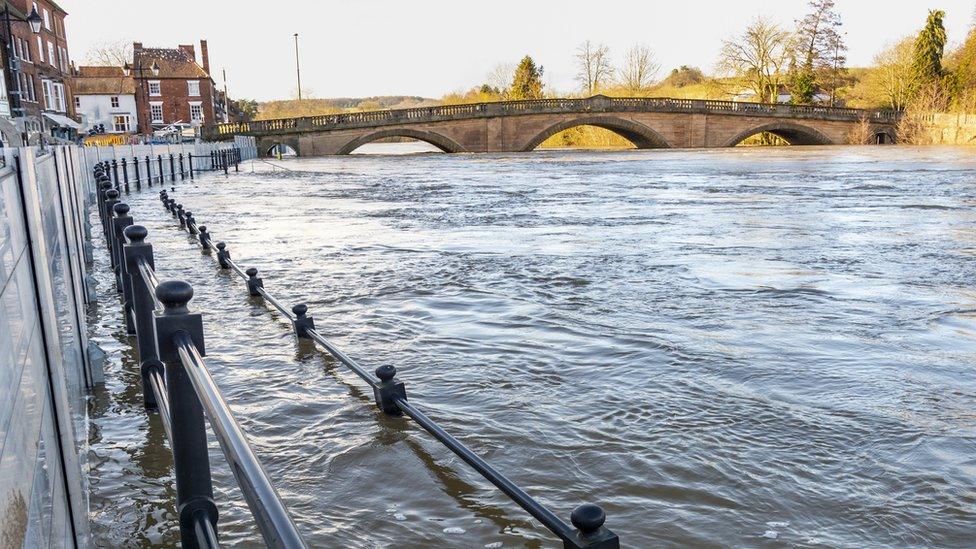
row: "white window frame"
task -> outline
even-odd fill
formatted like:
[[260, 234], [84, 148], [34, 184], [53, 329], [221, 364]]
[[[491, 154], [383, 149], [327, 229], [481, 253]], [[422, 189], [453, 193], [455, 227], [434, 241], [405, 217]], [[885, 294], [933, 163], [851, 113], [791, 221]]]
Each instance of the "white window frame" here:
[[[149, 102], [149, 115], [151, 123], [164, 123], [164, 110], [162, 102]], [[158, 106], [159, 116], [160, 117], [156, 118], [154, 112]]]
[[120, 106], [120, 97], [118, 96], [110, 96], [110, 104], [111, 108], [119, 108]]
[[201, 90], [200, 81], [198, 80], [187, 80], [188, 97], [200, 97], [201, 95], [200, 88]]
[[47, 52], [48, 58], [48, 63], [53, 66], [58, 66], [57, 55], [55, 48], [54, 42], [46, 41], [48, 50]]
[[76, 109], [80, 109], [81, 107], [81, 98], [79, 95], [75, 95], [74, 98], [74, 104]]
[[39, 52], [38, 62], [43, 62], [44, 60], [45, 49], [44, 48], [44, 41], [41, 36], [38, 35], [36, 38]]
[[[161, 89], [161, 81], [157, 80], [150, 80], [147, 85], [148, 87], [150, 97], [158, 97], [162, 96]], [[155, 86], [155, 93], [153, 90]]]
[[54, 110], [52, 106], [53, 94], [52, 81], [47, 79], [42, 79], [41, 83], [42, 87], [43, 97], [44, 102], [43, 103], [45, 110]]
[[[129, 133], [131, 126], [131, 116], [127, 114], [121, 113], [112, 113], [112, 127], [113, 133]], [[121, 130], [118, 122], [118, 118], [124, 119], [124, 124]]]
[[50, 11], [46, 8], [42, 9], [43, 14], [44, 26], [48, 31], [52, 30], [51, 24]]
[[54, 110], [61, 112], [66, 112], [65, 91], [64, 83], [53, 82], [52, 85], [53, 98]]
[[[202, 102], [200, 101], [190, 101], [189, 104], [189, 117], [191, 123], [203, 123], [205, 117]], [[194, 118], [194, 109], [198, 109], [199, 113], [199, 118]]]

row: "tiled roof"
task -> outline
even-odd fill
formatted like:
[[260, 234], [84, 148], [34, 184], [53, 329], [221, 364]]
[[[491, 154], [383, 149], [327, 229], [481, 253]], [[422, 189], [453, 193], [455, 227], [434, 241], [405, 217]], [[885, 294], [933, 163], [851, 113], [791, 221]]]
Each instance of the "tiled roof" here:
[[77, 74], [71, 80], [72, 91], [76, 95], [127, 95], [135, 93], [135, 82], [133, 78], [125, 76], [121, 67], [99, 66], [83, 66], [78, 68]]
[[141, 61], [143, 67], [150, 67], [154, 62], [160, 67], [159, 75], [152, 78], [178, 78], [182, 79], [193, 78], [209, 78], [209, 76], [200, 65], [195, 62], [189, 55], [180, 49], [166, 48], [143, 48], [134, 52], [134, 60], [137, 65]]

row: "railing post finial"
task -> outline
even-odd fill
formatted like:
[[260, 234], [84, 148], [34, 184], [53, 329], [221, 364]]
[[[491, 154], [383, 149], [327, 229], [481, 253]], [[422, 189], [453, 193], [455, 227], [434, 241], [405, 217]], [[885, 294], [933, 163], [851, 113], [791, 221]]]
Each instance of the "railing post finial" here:
[[229, 262], [230, 258], [230, 252], [226, 250], [226, 243], [222, 242], [218, 242], [216, 246], [218, 251], [217, 254], [217, 258], [221, 269], [230, 269], [230, 264]]
[[314, 330], [314, 320], [311, 315], [307, 315], [308, 308], [305, 303], [293, 305], [292, 310], [296, 318], [293, 322], [297, 337], [302, 338], [308, 338], [310, 337], [308, 333], [309, 330]]
[[564, 540], [564, 549], [619, 549], [620, 545], [618, 536], [605, 527], [606, 514], [600, 506], [590, 503], [584, 503], [575, 508], [570, 516], [573, 526], [577, 528], [576, 537]]
[[261, 294], [258, 290], [258, 288], [263, 288], [263, 280], [257, 276], [258, 270], [253, 267], [246, 269], [245, 273], [248, 277], [247, 284], [249, 295], [254, 296], [260, 296]]
[[407, 397], [404, 384], [396, 377], [397, 371], [395, 367], [391, 365], [382, 365], [375, 370], [376, 377], [380, 379], [380, 383], [374, 387], [374, 397], [377, 405], [385, 414], [396, 416], [402, 415], [402, 412], [396, 404], [397, 399], [407, 400]]

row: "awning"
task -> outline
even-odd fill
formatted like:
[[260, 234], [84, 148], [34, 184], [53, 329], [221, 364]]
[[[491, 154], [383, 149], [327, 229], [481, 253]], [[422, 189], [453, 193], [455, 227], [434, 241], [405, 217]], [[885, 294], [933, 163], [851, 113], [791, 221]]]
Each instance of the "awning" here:
[[77, 130], [81, 128], [81, 124], [67, 117], [62, 115], [44, 112], [43, 116], [53, 122], [60, 126], [64, 126], [72, 128]]

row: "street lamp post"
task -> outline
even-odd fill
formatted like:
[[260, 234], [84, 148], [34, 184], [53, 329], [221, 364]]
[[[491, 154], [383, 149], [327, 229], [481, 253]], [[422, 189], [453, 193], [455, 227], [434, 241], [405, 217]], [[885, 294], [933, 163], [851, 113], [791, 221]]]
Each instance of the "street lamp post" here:
[[[143, 127], [146, 131], [151, 130], [151, 108], [149, 105], [149, 93], [147, 81], [143, 74], [150, 73], [154, 76], [158, 76], [160, 71], [158, 64], [154, 61], [150, 67], [143, 67], [141, 58], [134, 66], [127, 62], [123, 65], [123, 74], [127, 77], [134, 72], [139, 75], [135, 77], [140, 81], [140, 88], [144, 88], [144, 92], [145, 102], [147, 107], [146, 112], [146, 123]], [[138, 115], [138, 104], [137, 106], [137, 117]]]
[[[4, 22], [6, 34], [6, 55], [9, 75], [13, 85], [11, 94], [11, 113], [15, 119], [24, 118], [26, 114], [23, 107], [22, 98], [22, 90], [20, 86], [19, 69], [14, 57], [14, 37], [12, 33], [12, 20], [10, 16], [9, 2], [4, 2]], [[42, 19], [34, 5], [25, 22], [18, 19], [17, 23], [26, 22], [34, 34], [40, 34]], [[22, 139], [27, 146], [27, 137], [26, 126], [22, 131]]]
[[298, 33], [294, 33], [294, 38], [295, 42], [296, 70], [298, 90], [298, 98], [300, 102], [302, 99], [302, 93], [301, 86], [300, 71], [299, 52]]

